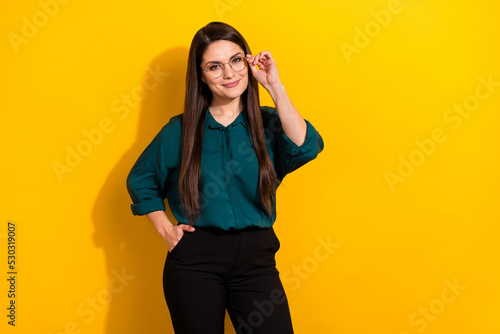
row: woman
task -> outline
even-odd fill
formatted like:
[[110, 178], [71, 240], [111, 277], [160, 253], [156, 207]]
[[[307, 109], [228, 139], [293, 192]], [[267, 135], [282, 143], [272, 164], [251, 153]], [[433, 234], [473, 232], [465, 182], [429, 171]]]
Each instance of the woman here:
[[[224, 317], [227, 310], [237, 333], [293, 333], [288, 303], [275, 264], [275, 255], [280, 245], [272, 227], [276, 217], [275, 191], [285, 175], [314, 159], [323, 148], [322, 138], [310, 123], [303, 119], [290, 100], [279, 78], [276, 65], [270, 52], [265, 51], [253, 56], [246, 41], [233, 27], [221, 22], [212, 22], [198, 31], [194, 36], [189, 52], [184, 113], [171, 118], [137, 160], [127, 179], [127, 187], [133, 201], [132, 210], [135, 215], [147, 215], [165, 241], [168, 251], [164, 269], [164, 292], [175, 333], [224, 333]], [[268, 91], [277, 108], [259, 107], [258, 82]], [[172, 224], [165, 214], [165, 197], [178, 224]]]

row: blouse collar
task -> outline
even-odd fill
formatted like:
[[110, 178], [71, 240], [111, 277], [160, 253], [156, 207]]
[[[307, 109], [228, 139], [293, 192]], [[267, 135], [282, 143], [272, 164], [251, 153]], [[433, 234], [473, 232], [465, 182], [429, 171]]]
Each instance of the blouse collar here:
[[246, 128], [248, 128], [248, 118], [246, 110], [246, 108], [243, 109], [233, 122], [226, 127], [221, 124], [215, 120], [210, 111], [207, 107], [205, 122], [206, 126], [213, 129], [217, 129], [217, 128], [222, 130], [230, 128], [235, 126], [239, 124], [241, 124]]

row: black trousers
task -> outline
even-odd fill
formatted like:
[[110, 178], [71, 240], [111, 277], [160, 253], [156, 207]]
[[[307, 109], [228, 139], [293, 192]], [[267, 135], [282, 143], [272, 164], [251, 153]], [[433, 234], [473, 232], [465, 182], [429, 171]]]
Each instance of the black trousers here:
[[229, 231], [219, 229], [197, 227], [194, 232], [186, 232], [177, 245], [166, 257], [163, 278], [165, 299], [170, 312], [175, 334], [224, 334], [224, 321], [226, 308], [237, 334], [293, 334], [291, 318], [287, 299], [276, 268], [275, 255], [281, 245], [272, 228], [251, 228]]

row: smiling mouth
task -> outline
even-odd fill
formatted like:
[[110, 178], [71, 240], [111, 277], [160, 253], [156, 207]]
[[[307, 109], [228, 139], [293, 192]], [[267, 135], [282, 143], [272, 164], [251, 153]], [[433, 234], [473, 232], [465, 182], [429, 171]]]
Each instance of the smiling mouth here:
[[223, 85], [225, 87], [230, 88], [234, 87], [238, 85], [240, 80], [236, 80], [238, 81], [231, 82]]

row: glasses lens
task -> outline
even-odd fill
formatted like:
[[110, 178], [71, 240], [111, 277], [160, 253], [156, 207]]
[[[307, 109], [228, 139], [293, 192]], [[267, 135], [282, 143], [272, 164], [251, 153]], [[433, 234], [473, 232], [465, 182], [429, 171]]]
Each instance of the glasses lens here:
[[[223, 74], [224, 69], [224, 65], [221, 63], [211, 63], [207, 65], [206, 70], [210, 77], [211, 77], [215, 79], [221, 77]], [[244, 70], [246, 67], [246, 62], [244, 58], [242, 57], [236, 57], [230, 61], [230, 65], [233, 70], [238, 72]]]
[[213, 78], [217, 78], [223, 75], [223, 68], [222, 64], [210, 63], [212, 64], [207, 65], [207, 73]]
[[231, 62], [231, 66], [234, 71], [241, 71], [246, 68], [245, 60], [241, 57], [235, 57]]

